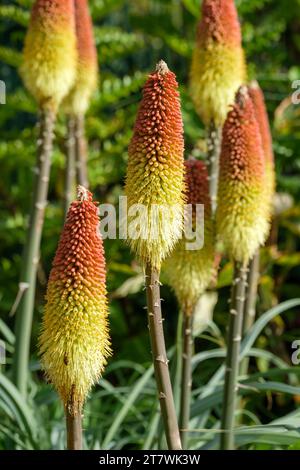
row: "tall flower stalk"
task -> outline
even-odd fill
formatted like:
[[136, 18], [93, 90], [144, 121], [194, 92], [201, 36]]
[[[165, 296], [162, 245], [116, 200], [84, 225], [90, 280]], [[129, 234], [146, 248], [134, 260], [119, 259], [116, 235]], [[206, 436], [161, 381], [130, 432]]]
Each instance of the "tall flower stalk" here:
[[93, 384], [97, 383], [104, 369], [108, 357], [111, 353], [107, 316], [108, 318], [106, 283], [106, 271], [103, 245], [99, 229], [99, 221], [97, 203], [93, 201], [91, 193], [79, 185], [77, 200], [71, 204], [55, 256], [47, 287], [46, 303], [39, 346], [43, 367], [49, 380], [57, 391], [63, 403], [66, 416], [68, 449], [80, 450], [82, 443], [81, 419], [83, 404]]
[[[260, 273], [260, 254], [258, 250], [254, 255], [249, 264], [247, 280], [247, 285], [245, 305], [243, 323], [243, 328], [242, 332], [244, 337], [249, 330], [252, 326], [255, 320], [256, 309], [257, 295], [258, 285]], [[240, 373], [246, 373], [248, 369], [248, 358], [245, 358], [245, 364], [243, 369]]]
[[191, 77], [190, 84], [192, 97], [196, 110], [206, 125], [207, 133], [207, 143], [208, 163], [210, 179], [210, 190], [213, 212], [215, 212], [218, 182], [221, 130], [229, 109], [229, 105], [233, 104], [236, 91], [246, 80], [246, 69], [243, 49], [241, 43], [241, 35], [240, 26], [234, 0], [203, 0], [201, 20], [198, 25], [196, 43], [193, 54], [191, 69]]
[[[161, 262], [169, 253], [182, 234], [184, 195], [183, 128], [177, 82], [175, 76], [168, 68], [165, 62], [159, 61], [155, 72], [150, 75], [144, 87], [142, 100], [139, 109], [132, 139], [130, 143], [125, 192], [127, 197], [128, 211], [128, 241], [132, 249], [137, 255], [145, 269], [149, 329], [155, 374], [161, 410], [168, 447], [173, 450], [181, 448], [179, 432], [171, 384], [164, 337], [160, 297], [160, 274]], [[139, 222], [135, 222], [137, 214]]]
[[[192, 374], [191, 361], [193, 353], [193, 316], [196, 305], [200, 297], [211, 281], [214, 269], [214, 233], [209, 192], [208, 172], [206, 166], [203, 162], [193, 159], [185, 161], [186, 175], [186, 199], [192, 210], [191, 212], [187, 212], [185, 220], [193, 231], [194, 243], [198, 240], [199, 246], [193, 246], [187, 234], [177, 243], [171, 254], [164, 263], [164, 269], [169, 283], [174, 290], [180, 307], [183, 313], [181, 371], [181, 392], [179, 424], [183, 449], [187, 448], [192, 380]], [[204, 213], [202, 213], [200, 205], [204, 205]]]
[[87, 167], [88, 159], [88, 146], [85, 134], [85, 119], [84, 115], [77, 115], [75, 118], [75, 158], [76, 172], [77, 182], [84, 186], [88, 188], [89, 187], [88, 166]]
[[16, 325], [16, 345], [13, 366], [14, 381], [22, 394], [26, 395], [30, 342], [36, 283], [36, 276], [45, 209], [47, 201], [48, 188], [50, 173], [55, 117], [60, 103], [71, 87], [75, 76], [76, 54], [73, 4], [72, 0], [64, 0], [60, 2], [50, 2], [46, 0], [36, 0], [33, 6], [29, 28], [26, 36], [21, 73], [25, 85], [38, 103], [40, 111], [39, 126], [39, 136], [37, 142], [37, 161], [35, 171], [35, 178], [29, 223], [23, 256], [20, 286], [26, 286], [17, 312]]
[[264, 244], [269, 228], [269, 220], [268, 201], [265, 189], [265, 164], [261, 137], [252, 102], [246, 87], [241, 87], [236, 96], [235, 104], [229, 113], [224, 126], [220, 166], [220, 177], [216, 218], [217, 231], [234, 263], [234, 272], [230, 313], [224, 390], [223, 407], [221, 426], [223, 432], [221, 436], [221, 448], [227, 450], [234, 448], [234, 423], [237, 399], [240, 343], [242, 332], [247, 274], [247, 268], [249, 261], [255, 254], [260, 246]]
[[98, 78], [98, 67], [97, 52], [94, 38], [92, 21], [89, 10], [88, 0], [74, 0], [77, 44], [77, 66], [76, 79], [73, 87], [64, 102], [64, 109], [68, 116], [68, 121], [74, 121], [73, 136], [75, 157], [77, 182], [85, 187], [89, 186], [87, 166], [88, 155], [85, 134], [85, 115], [90, 104], [91, 97], [97, 86]]

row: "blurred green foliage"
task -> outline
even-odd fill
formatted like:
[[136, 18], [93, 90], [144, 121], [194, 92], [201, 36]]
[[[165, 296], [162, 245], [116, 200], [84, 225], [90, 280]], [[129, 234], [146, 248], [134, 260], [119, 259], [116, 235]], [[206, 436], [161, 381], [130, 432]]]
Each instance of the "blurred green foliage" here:
[[[101, 73], [101, 82], [87, 116], [87, 135], [89, 142], [89, 175], [92, 188], [98, 201], [117, 204], [122, 191], [126, 168], [127, 150], [144, 79], [162, 57], [176, 74], [180, 85], [185, 132], [186, 156], [205, 157], [205, 135], [203, 126], [193, 108], [188, 89], [190, 60], [200, 8], [200, 0], [92, 0], [91, 5]], [[263, 271], [260, 284], [259, 313], [282, 301], [300, 295], [300, 274], [300, 106], [291, 105], [292, 82], [300, 77], [300, 0], [262, 0], [237, 0], [250, 76], [257, 78], [264, 90], [273, 130], [278, 186], [278, 191], [290, 195], [280, 199], [269, 245], [262, 253]], [[156, 431], [158, 424], [157, 406], [153, 403], [154, 385], [150, 370], [145, 369], [151, 359], [144, 307], [145, 303], [140, 269], [122, 241], [107, 240], [105, 244], [108, 267], [108, 287], [110, 294], [111, 330], [114, 354], [100, 387], [94, 391], [86, 409], [87, 446], [97, 448], [110, 428], [113, 416], [125, 419], [117, 422], [105, 442], [108, 447], [119, 448], [126, 446], [140, 448], [145, 444], [157, 446]], [[1, 181], [0, 190], [0, 286], [1, 336], [5, 336], [5, 327], [13, 330], [14, 320], [9, 313], [16, 297], [35, 160], [36, 120], [36, 105], [24, 89], [18, 73], [24, 35], [29, 16], [30, 0], [2, 1], [0, 8], [0, 37], [0, 79], [6, 82], [7, 105], [0, 105], [0, 123], [2, 135], [0, 146]], [[65, 117], [59, 116], [50, 185], [49, 204], [47, 208], [39, 268], [32, 345], [32, 377], [30, 403], [28, 413], [36, 415], [33, 407], [39, 408], [39, 416], [27, 418], [40, 434], [38, 444], [34, 437], [30, 440], [21, 416], [17, 434], [14, 426], [18, 406], [4, 400], [0, 413], [12, 417], [3, 421], [0, 447], [31, 446], [63, 448], [64, 428], [61, 408], [52, 389], [44, 383], [37, 360], [36, 342], [44, 300], [47, 279], [63, 222], [63, 205]], [[300, 319], [298, 306], [298, 315], [291, 311], [281, 319], [276, 316], [258, 338], [256, 346], [267, 354], [251, 358], [252, 370], [264, 374], [276, 355], [289, 367], [292, 339], [300, 337]], [[300, 401], [300, 392], [295, 389], [289, 393], [269, 391], [246, 396], [245, 423], [258, 425], [268, 423], [293, 410]], [[227, 302], [232, 271], [227, 261], [223, 259], [218, 285], [219, 300], [215, 310], [214, 323], [196, 340], [196, 352], [209, 351], [217, 345], [223, 347], [227, 315]], [[176, 301], [167, 286], [163, 286], [165, 325], [168, 346], [172, 348], [176, 335], [177, 313]], [[297, 436], [289, 441], [272, 436], [264, 440], [256, 428], [250, 438], [240, 437], [241, 445], [263, 448], [296, 445]], [[206, 384], [223, 360], [219, 357], [205, 361], [194, 378], [195, 392]], [[206, 421], [193, 418], [191, 425], [198, 428], [216, 426], [221, 404], [217, 403]], [[9, 331], [8, 354], [6, 370], [8, 376], [13, 340]], [[198, 435], [191, 445], [200, 446]], [[289, 375], [277, 373], [282, 381]], [[128, 400], [135, 392], [134, 401], [128, 405]], [[263, 374], [257, 381], [265, 382]]]

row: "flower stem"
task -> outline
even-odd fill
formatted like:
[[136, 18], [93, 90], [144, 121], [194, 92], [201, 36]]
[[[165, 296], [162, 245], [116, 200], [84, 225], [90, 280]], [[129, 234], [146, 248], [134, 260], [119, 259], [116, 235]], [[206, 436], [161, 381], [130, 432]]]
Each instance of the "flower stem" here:
[[[256, 308], [257, 292], [259, 276], [260, 254], [259, 249], [250, 262], [248, 268], [247, 281], [245, 301], [244, 310], [243, 325], [242, 330], [242, 337], [243, 339], [253, 324], [255, 319]], [[244, 376], [248, 373], [249, 365], [249, 357], [245, 357], [241, 362], [240, 367], [240, 376]], [[241, 424], [243, 415], [241, 413], [237, 418], [237, 424]], [[243, 408], [243, 402], [241, 398], [239, 401], [239, 408]]]
[[17, 311], [15, 332], [16, 338], [16, 344], [13, 362], [13, 376], [14, 382], [22, 395], [26, 397], [29, 355], [36, 282], [36, 276], [39, 257], [40, 244], [44, 219], [44, 214], [47, 201], [52, 149], [53, 145], [53, 132], [55, 120], [55, 114], [49, 110], [42, 110], [40, 117], [40, 129], [38, 141], [37, 167], [29, 222], [25, 247], [24, 247], [20, 285], [27, 287], [23, 294], [19, 307]]
[[182, 364], [182, 333], [183, 313], [181, 309], [180, 310], [178, 316], [176, 336], [176, 347], [174, 355], [174, 359], [172, 362], [172, 366], [170, 369], [171, 378], [171, 382], [173, 387], [173, 393], [176, 412], [178, 414], [180, 409], [181, 391], [181, 386]]
[[75, 158], [76, 162], [77, 182], [81, 185], [88, 189], [89, 187], [88, 175], [87, 166], [87, 144], [85, 136], [85, 120], [84, 116], [80, 115], [75, 117]]
[[66, 151], [66, 157], [65, 180], [64, 203], [64, 213], [66, 218], [69, 207], [71, 203], [74, 198], [73, 191], [74, 193], [75, 173], [75, 125], [74, 118], [71, 116], [68, 117], [67, 126]]
[[147, 297], [148, 319], [149, 330], [154, 367], [157, 386], [163, 422], [168, 446], [169, 450], [181, 450], [181, 444], [177, 419], [170, 377], [163, 330], [163, 322], [161, 310], [159, 270], [148, 264], [146, 267], [146, 287]]
[[239, 263], [235, 263], [234, 277], [233, 281], [231, 302], [227, 350], [226, 363], [225, 378], [221, 427], [223, 431], [221, 435], [221, 450], [234, 450], [234, 428], [238, 386], [237, 382], [240, 358], [239, 358], [243, 319], [245, 296], [247, 274], [247, 270], [245, 265]]
[[249, 268], [247, 282], [247, 287], [245, 305], [244, 311], [243, 328], [243, 336], [247, 333], [254, 323], [256, 311], [256, 305], [257, 295], [259, 276], [260, 254], [258, 250], [252, 259], [249, 264]]
[[81, 413], [78, 413], [75, 415], [66, 408], [65, 412], [66, 416], [67, 439], [67, 450], [82, 450], [82, 420]]
[[191, 361], [193, 353], [193, 315], [186, 311], [185, 310], [184, 315], [182, 333], [183, 339], [182, 362], [181, 389], [180, 418], [179, 417], [181, 440], [183, 449], [187, 449], [188, 437], [188, 433], [190, 414], [191, 386], [192, 388], [192, 372]]
[[212, 120], [207, 130], [207, 158], [209, 174], [210, 188], [210, 194], [212, 206], [212, 212], [214, 213], [216, 209], [217, 201], [218, 182], [219, 174], [219, 161], [221, 146], [221, 128], [216, 126]]

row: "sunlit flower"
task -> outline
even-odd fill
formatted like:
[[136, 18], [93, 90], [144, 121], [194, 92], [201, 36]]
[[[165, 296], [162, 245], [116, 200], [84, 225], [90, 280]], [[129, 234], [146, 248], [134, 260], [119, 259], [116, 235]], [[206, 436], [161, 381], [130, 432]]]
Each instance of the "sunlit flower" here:
[[97, 86], [98, 72], [97, 52], [94, 39], [92, 20], [90, 14], [87, 0], [74, 0], [75, 8], [76, 31], [77, 41], [77, 48], [78, 54], [76, 80], [73, 87], [64, 104], [64, 109], [68, 112], [75, 115], [84, 115], [89, 106], [91, 97]]
[[274, 163], [274, 156], [272, 142], [272, 136], [263, 93], [257, 81], [252, 81], [249, 87], [249, 94], [252, 100], [256, 117], [259, 127], [262, 139], [262, 142], [265, 160], [265, 176], [267, 197], [269, 200], [270, 208], [270, 212], [272, 211], [273, 201], [273, 196], [275, 191], [276, 181], [276, 177]]
[[56, 110], [64, 97], [66, 96], [74, 82], [76, 70], [76, 43], [73, 0], [36, 0], [33, 6], [29, 28], [26, 36], [21, 74], [26, 86], [42, 108], [49, 108]]
[[268, 202], [265, 187], [265, 163], [260, 133], [252, 102], [246, 87], [241, 87], [237, 94], [235, 103], [226, 120], [223, 130], [223, 137], [220, 161], [220, 174], [218, 196], [218, 205], [216, 214], [217, 230], [220, 237], [223, 241], [230, 256], [236, 261], [247, 262], [255, 253], [259, 246], [264, 244], [269, 228], [269, 217]]
[[203, 234], [204, 238], [202, 247], [195, 250], [188, 250], [188, 244], [192, 242], [185, 236], [177, 243], [171, 254], [164, 263], [164, 267], [168, 282], [174, 290], [180, 305], [186, 314], [192, 314], [195, 306], [200, 296], [205, 290], [211, 282], [214, 269], [214, 233], [209, 192], [208, 174], [206, 166], [202, 161], [192, 159], [185, 162], [186, 172], [186, 188], [187, 204], [192, 205], [192, 228], [197, 237], [197, 229], [199, 236], [201, 227], [196, 224], [202, 222], [196, 218], [196, 205], [204, 205], [204, 228]]
[[58, 392], [65, 406], [74, 415], [79, 412], [90, 389], [100, 378], [110, 352], [110, 342], [107, 315], [106, 274], [105, 261], [102, 241], [99, 229], [99, 222], [97, 204], [92, 199], [92, 194], [83, 188], [79, 186], [78, 199], [71, 204], [55, 256], [47, 288], [46, 303], [40, 340], [40, 353], [42, 357], [42, 363], [48, 377]]
[[241, 44], [241, 31], [234, 0], [203, 0], [202, 7], [202, 17], [198, 26], [196, 44], [193, 53], [190, 84], [192, 97], [195, 104], [196, 110], [207, 126], [212, 122], [216, 125], [222, 125], [229, 110], [229, 105], [233, 104], [236, 91], [246, 81], [246, 68], [244, 54]]
[[[141, 237], [128, 236], [131, 247], [143, 264], [148, 263], [159, 268], [162, 260], [165, 258], [181, 235], [183, 218], [183, 206], [184, 168], [183, 153], [184, 149], [183, 128], [178, 87], [175, 76], [163, 61], [159, 61], [155, 72], [150, 75], [144, 87], [142, 100], [139, 109], [134, 129], [134, 133], [129, 146], [129, 155], [125, 190], [128, 201], [129, 214], [128, 219], [129, 224], [133, 223], [134, 216], [130, 212], [136, 203], [142, 205], [146, 210], [141, 223]], [[155, 216], [155, 209], [159, 206], [164, 210], [157, 216]]]

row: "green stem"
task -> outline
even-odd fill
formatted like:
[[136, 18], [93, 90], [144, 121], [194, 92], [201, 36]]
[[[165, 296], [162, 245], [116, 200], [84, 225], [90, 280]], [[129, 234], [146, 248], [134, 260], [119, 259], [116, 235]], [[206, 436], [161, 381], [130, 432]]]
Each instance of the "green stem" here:
[[[256, 306], [258, 284], [259, 278], [259, 274], [260, 254], [258, 250], [252, 259], [249, 264], [248, 270], [246, 291], [246, 295], [244, 309], [244, 314], [242, 332], [242, 338], [244, 338], [246, 334], [252, 326], [255, 320]], [[240, 367], [240, 376], [244, 376], [248, 373], [249, 365], [249, 358], [247, 355], [242, 361]], [[242, 421], [242, 414], [237, 417], [237, 424], [240, 424]], [[242, 408], [243, 406], [243, 402], [241, 398], [239, 401], [239, 407]]]
[[217, 204], [218, 179], [219, 177], [219, 161], [221, 146], [221, 128], [216, 126], [212, 120], [207, 130], [207, 158], [209, 175], [210, 187], [210, 194], [213, 214], [215, 212]]
[[181, 450], [181, 444], [177, 419], [173, 396], [165, 344], [163, 328], [163, 322], [161, 310], [159, 270], [148, 264], [146, 267], [146, 288], [147, 298], [148, 322], [152, 353], [156, 380], [163, 423], [168, 446], [169, 450]]
[[247, 271], [246, 266], [239, 263], [235, 263], [234, 277], [232, 289], [232, 294], [230, 312], [228, 339], [226, 362], [225, 378], [221, 427], [223, 431], [221, 435], [221, 450], [234, 450], [234, 428], [238, 386], [237, 382], [238, 376], [240, 357], [239, 358], [243, 319]]
[[247, 333], [252, 326], [255, 320], [256, 308], [257, 295], [259, 276], [260, 254], [258, 250], [252, 259], [249, 264], [249, 268], [247, 282], [247, 287], [245, 305], [244, 311], [243, 330], [243, 336]]
[[181, 390], [180, 416], [179, 421], [182, 445], [183, 449], [187, 449], [188, 439], [188, 433], [190, 414], [191, 389], [192, 387], [192, 366], [191, 362], [193, 353], [193, 315], [185, 311], [184, 316], [182, 332], [183, 340], [182, 363]]
[[64, 213], [66, 218], [66, 216], [69, 208], [74, 196], [75, 170], [75, 125], [74, 118], [71, 116], [68, 117], [67, 126], [66, 151], [66, 157], [65, 180], [64, 203]]
[[[173, 391], [174, 400], [176, 413], [178, 415], [180, 411], [181, 390], [182, 360], [182, 335], [183, 313], [181, 309], [180, 310], [178, 316], [176, 336], [176, 345], [171, 367], [170, 370], [171, 380]], [[159, 444], [159, 449], [164, 449], [166, 446], [166, 441], [165, 437], [163, 424], [160, 418], [157, 435], [157, 441]]]
[[75, 157], [76, 161], [77, 183], [88, 189], [89, 187], [88, 175], [87, 166], [87, 143], [85, 137], [85, 120], [84, 116], [80, 115], [75, 117]]
[[53, 132], [55, 120], [55, 114], [49, 110], [42, 110], [40, 118], [40, 132], [38, 140], [38, 150], [36, 174], [29, 223], [22, 261], [22, 269], [20, 282], [20, 286], [26, 286], [19, 307], [17, 311], [15, 333], [16, 337], [16, 343], [13, 361], [13, 376], [14, 382], [22, 395], [26, 397], [31, 333], [35, 294], [37, 266], [38, 267], [40, 245], [44, 218], [44, 214], [47, 201], [53, 141]]
[[174, 398], [176, 413], [179, 413], [180, 407], [181, 385], [182, 363], [182, 334], [183, 314], [181, 310], [180, 310], [177, 323], [176, 342], [175, 359], [172, 363], [171, 372], [171, 376], [173, 387]]
[[82, 418], [80, 413], [74, 415], [66, 408], [65, 412], [66, 416], [67, 441], [67, 450], [82, 450]]

